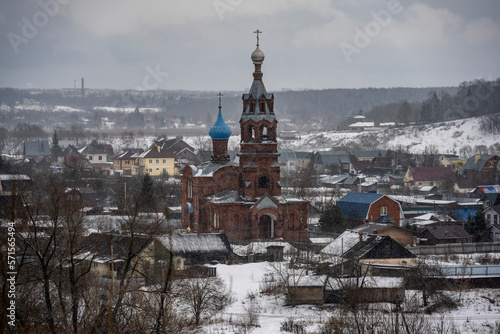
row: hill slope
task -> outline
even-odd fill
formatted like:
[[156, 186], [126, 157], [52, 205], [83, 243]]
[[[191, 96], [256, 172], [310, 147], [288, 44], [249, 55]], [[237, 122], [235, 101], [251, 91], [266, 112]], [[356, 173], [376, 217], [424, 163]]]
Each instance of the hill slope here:
[[349, 149], [394, 149], [398, 147], [408, 148], [413, 153], [421, 153], [427, 148], [432, 148], [441, 153], [458, 153], [465, 148], [469, 152], [490, 148], [494, 150], [500, 150], [500, 131], [488, 132], [482, 128], [483, 118], [477, 117], [425, 125], [411, 126], [396, 128], [392, 128], [374, 132], [353, 133], [347, 132], [323, 132], [301, 135], [300, 139], [281, 142], [280, 148], [288, 148], [301, 151], [328, 150], [333, 148], [338, 149], [342, 147]]

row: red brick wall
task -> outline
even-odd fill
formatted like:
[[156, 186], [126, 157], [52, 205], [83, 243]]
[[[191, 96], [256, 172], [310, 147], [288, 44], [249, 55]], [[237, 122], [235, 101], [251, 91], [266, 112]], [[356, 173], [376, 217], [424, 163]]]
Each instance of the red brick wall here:
[[367, 219], [370, 220], [373, 216], [373, 220], [375, 221], [380, 218], [381, 208], [383, 206], [387, 206], [387, 216], [394, 220], [394, 224], [400, 227], [400, 217], [401, 209], [399, 203], [393, 200], [386, 196], [384, 196], [373, 203], [370, 208]]

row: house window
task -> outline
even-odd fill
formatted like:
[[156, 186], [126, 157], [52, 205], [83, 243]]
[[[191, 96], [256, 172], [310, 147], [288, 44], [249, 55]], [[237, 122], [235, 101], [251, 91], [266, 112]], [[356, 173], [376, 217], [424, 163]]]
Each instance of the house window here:
[[156, 168], [156, 170], [159, 170], [159, 168]]
[[94, 157], [90, 156], [89, 155], [88, 160], [94, 160], [92, 158]]
[[102, 156], [100, 154], [98, 157], [99, 162], [100, 161], [102, 160]]
[[163, 168], [163, 172], [167, 173], [165, 172], [167, 172], [166, 168]]
[[125, 164], [128, 165], [130, 164], [130, 161], [129, 160], [125, 160]]
[[149, 162], [150, 164], [154, 162], [153, 161], [152, 159], [149, 159]]
[[149, 172], [152, 173], [153, 169], [151, 168], [149, 168]]
[[486, 217], [486, 221], [487, 219], [488, 223], [491, 223], [491, 214], [487, 214]]
[[166, 159], [163, 159], [163, 164], [166, 164]]
[[156, 159], [156, 163], [158, 164], [159, 163], [159, 159]]
[[387, 216], [387, 206], [381, 206], [380, 209], [380, 215], [383, 216]]
[[493, 224], [496, 224], [494, 225], [498, 224], [498, 215], [494, 215], [494, 220]]
[[94, 268], [98, 268], [99, 267], [99, 263], [95, 262], [93, 262], [93, 266]]

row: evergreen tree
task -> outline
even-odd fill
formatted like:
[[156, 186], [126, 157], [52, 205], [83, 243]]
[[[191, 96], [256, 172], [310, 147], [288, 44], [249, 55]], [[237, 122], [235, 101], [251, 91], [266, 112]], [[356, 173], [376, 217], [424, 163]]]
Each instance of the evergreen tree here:
[[321, 231], [332, 233], [342, 233], [347, 227], [345, 219], [342, 212], [338, 206], [332, 203], [328, 203], [324, 210], [321, 214], [319, 221]]
[[465, 230], [471, 235], [474, 237], [474, 241], [485, 241], [487, 238], [487, 225], [486, 220], [483, 213], [479, 212], [478, 211], [474, 217], [469, 216], [468, 220], [465, 226]]
[[59, 156], [61, 154], [62, 150], [58, 143], [57, 131], [55, 129], [52, 141], [51, 154], [55, 157]]
[[155, 210], [156, 208], [155, 194], [153, 180], [151, 176], [147, 173], [142, 177], [141, 201], [143, 209], [150, 210]]

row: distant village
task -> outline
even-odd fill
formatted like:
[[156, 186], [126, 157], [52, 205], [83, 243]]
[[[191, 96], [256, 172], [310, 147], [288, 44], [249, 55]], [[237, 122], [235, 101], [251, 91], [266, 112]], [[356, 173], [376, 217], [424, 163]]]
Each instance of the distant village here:
[[[457, 155], [432, 152], [413, 154], [404, 150], [363, 150], [296, 151], [278, 148], [279, 141], [294, 137], [294, 132], [280, 132], [274, 108], [274, 94], [267, 92], [263, 84], [261, 67], [265, 57], [258, 44], [251, 57], [254, 66], [253, 81], [248, 93], [243, 94], [239, 147], [231, 151], [227, 143], [233, 132], [225, 121], [222, 94], [219, 95], [218, 116], [213, 124], [205, 124], [211, 142], [205, 148], [195, 148], [179, 136], [155, 139], [148, 148], [114, 147], [105, 141], [96, 139], [83, 146], [59, 140], [55, 130], [51, 140], [25, 140], [20, 154], [1, 154], [0, 167], [1, 246], [4, 253], [10, 237], [15, 235], [15, 246], [8, 250], [15, 255], [18, 286], [35, 286], [44, 302], [29, 305], [19, 298], [20, 322], [35, 311], [44, 313], [50, 326], [64, 328], [59, 313], [66, 306], [78, 310], [78, 299], [96, 322], [97, 317], [89, 312], [95, 307], [109, 310], [109, 322], [118, 324], [129, 311], [138, 290], [154, 286], [160, 300], [169, 294], [171, 280], [184, 281], [217, 277], [217, 264], [232, 264], [287, 261], [287, 268], [293, 273], [275, 277], [284, 288], [288, 305], [346, 303], [404, 303], [404, 289], [420, 289], [429, 295], [423, 306], [430, 304], [437, 279], [456, 286], [466, 281], [470, 286], [499, 288], [500, 264], [488, 260], [487, 253], [500, 253], [500, 154], [474, 153], [467, 160]], [[426, 264], [423, 255], [485, 254], [484, 263], [443, 268]], [[349, 128], [353, 132], [376, 130], [393, 124], [368, 122], [360, 111]], [[102, 300], [87, 300], [93, 287], [100, 293]], [[117, 296], [107, 300], [108, 285]], [[29, 289], [19, 289], [20, 297], [29, 294]], [[193, 322], [199, 324], [201, 314], [195, 314]], [[78, 311], [70, 316], [78, 319]], [[57, 304], [62, 307], [45, 308]]]

